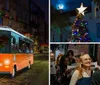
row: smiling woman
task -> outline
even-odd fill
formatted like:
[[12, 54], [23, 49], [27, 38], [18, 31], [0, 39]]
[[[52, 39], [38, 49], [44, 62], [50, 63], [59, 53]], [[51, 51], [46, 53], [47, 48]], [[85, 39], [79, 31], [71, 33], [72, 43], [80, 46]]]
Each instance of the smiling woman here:
[[91, 65], [91, 59], [89, 55], [87, 54], [83, 54], [85, 55], [80, 56], [80, 61], [78, 66], [72, 76], [71, 80], [70, 85], [91, 85], [91, 72], [92, 74]]

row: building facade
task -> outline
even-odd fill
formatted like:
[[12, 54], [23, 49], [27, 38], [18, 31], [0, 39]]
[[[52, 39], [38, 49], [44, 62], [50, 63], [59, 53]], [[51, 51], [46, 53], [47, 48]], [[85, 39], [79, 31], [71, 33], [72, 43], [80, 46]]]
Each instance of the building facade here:
[[0, 25], [3, 26], [8, 26], [17, 31], [25, 35], [28, 35], [29, 38], [31, 34], [31, 36], [34, 41], [34, 45], [35, 43], [36, 49], [37, 49], [41, 43], [45, 43], [45, 41], [46, 41], [44, 37], [45, 37], [45, 19], [44, 15], [45, 16], [43, 11], [31, 0], [19, 0], [21, 1], [17, 0], [0, 0]]

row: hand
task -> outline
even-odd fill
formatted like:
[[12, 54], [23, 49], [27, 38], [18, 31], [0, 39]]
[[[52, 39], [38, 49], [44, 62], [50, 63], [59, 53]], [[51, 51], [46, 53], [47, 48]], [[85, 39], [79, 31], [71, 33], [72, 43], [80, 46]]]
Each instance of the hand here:
[[71, 73], [72, 69], [66, 69], [65, 73], [68, 73], [66, 74]]
[[79, 58], [75, 58], [75, 62], [77, 63], [81, 61], [80, 60]]

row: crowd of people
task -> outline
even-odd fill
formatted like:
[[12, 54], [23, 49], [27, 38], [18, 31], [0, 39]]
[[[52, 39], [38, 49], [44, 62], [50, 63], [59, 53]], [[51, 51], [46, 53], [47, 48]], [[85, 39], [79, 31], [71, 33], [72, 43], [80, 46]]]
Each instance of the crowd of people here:
[[[74, 52], [71, 50], [69, 50], [66, 55], [60, 54], [57, 56], [57, 58], [55, 62], [55, 58], [53, 58], [52, 56], [50, 65], [51, 71], [51, 77], [50, 75], [51, 81], [51, 85], [100, 85], [100, 68], [98, 67], [94, 68], [96, 69], [91, 68], [92, 60], [90, 56], [88, 55], [90, 54], [82, 54], [78, 56], [79, 57], [74, 56]], [[70, 68], [69, 70], [68, 66], [70, 66], [68, 65], [73, 66], [74, 63], [76, 65], [75, 68]]]

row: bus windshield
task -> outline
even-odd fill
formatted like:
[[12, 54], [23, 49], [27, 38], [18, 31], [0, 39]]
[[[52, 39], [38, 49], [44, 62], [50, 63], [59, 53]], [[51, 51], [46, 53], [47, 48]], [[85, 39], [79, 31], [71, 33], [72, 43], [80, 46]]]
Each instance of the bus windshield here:
[[9, 36], [10, 38], [9, 33], [11, 32], [5, 31], [0, 31], [0, 53], [9, 53], [10, 51], [10, 47], [9, 49], [10, 44], [9, 42], [10, 40]]

